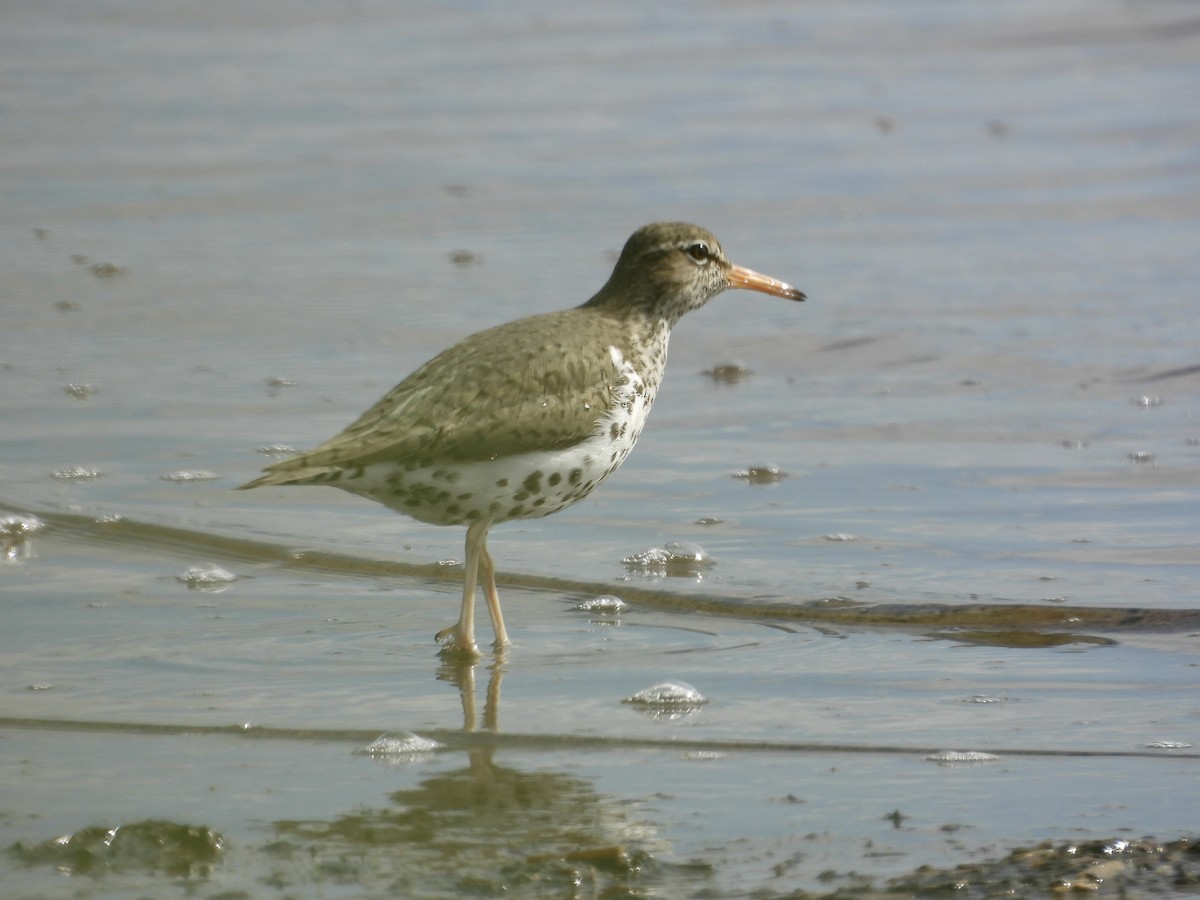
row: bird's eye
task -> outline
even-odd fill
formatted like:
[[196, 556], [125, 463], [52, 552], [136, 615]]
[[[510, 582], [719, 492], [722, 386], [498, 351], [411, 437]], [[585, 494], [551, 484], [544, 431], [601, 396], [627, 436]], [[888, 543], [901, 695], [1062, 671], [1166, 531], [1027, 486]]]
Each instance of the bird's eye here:
[[711, 260], [712, 256], [709, 246], [705, 242], [697, 241], [686, 246], [685, 251], [692, 260], [699, 264], [704, 264]]

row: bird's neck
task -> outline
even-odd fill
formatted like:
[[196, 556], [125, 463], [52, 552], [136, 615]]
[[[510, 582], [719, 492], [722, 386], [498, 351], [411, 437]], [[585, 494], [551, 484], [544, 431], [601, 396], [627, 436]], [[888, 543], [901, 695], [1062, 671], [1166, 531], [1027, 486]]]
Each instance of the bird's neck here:
[[647, 389], [648, 399], [652, 402], [665, 372], [670, 333], [670, 324], [662, 319], [652, 319], [639, 322], [636, 326], [630, 327], [628, 323], [624, 331], [626, 347], [623, 351], [625, 357], [640, 375]]
[[647, 331], [657, 331], [661, 326], [668, 332], [693, 306], [684, 292], [665, 290], [651, 281], [623, 278], [616, 271], [608, 282], [582, 306], [596, 309], [611, 317], [627, 322], [632, 327]]

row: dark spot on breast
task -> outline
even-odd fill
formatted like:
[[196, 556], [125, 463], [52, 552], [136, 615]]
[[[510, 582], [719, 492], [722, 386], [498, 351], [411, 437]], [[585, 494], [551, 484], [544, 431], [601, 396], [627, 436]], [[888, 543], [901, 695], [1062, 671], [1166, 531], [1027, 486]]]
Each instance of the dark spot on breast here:
[[543, 477], [543, 472], [539, 470], [529, 475], [522, 483], [524, 488], [532, 494], [540, 493], [541, 489], [541, 481]]
[[548, 477], [547, 481], [550, 486], [556, 486], [561, 482], [562, 478], [562, 474], [558, 472], [554, 472]]
[[503, 488], [508, 486], [509, 482], [508, 478], [501, 478], [495, 482], [496, 486]]
[[568, 480], [571, 485], [578, 485], [582, 479], [583, 472], [582, 468], [575, 468], [570, 472]]

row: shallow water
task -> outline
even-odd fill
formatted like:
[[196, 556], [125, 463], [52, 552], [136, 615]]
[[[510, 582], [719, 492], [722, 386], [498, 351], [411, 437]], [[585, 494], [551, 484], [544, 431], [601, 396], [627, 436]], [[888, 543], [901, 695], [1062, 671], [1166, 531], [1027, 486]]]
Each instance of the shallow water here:
[[[0, 856], [18, 897], [162, 893], [491, 895], [501, 886], [542, 897], [621, 889], [645, 896], [818, 894], [934, 867], [989, 861], [1035, 842], [1194, 836], [1200, 576], [1200, 376], [1194, 308], [1200, 226], [1197, 17], [1190, 3], [836, 4], [555, 9], [507, 4], [457, 10], [253, 3], [227, 8], [114, 3], [9, 5], [0, 34], [0, 199], [0, 515], [35, 516], [45, 527], [4, 545], [0, 844], [25, 846], [92, 827], [160, 820], [212, 829], [226, 838], [216, 866], [182, 876], [158, 859], [64, 878], [61, 860]], [[806, 305], [729, 292], [677, 327], [667, 379], [635, 454], [592, 498], [555, 517], [497, 527], [492, 538], [514, 650], [465, 670], [439, 664], [431, 636], [455, 616], [462, 531], [424, 526], [330, 489], [230, 491], [271, 459], [258, 448], [317, 444], [434, 352], [479, 327], [586, 300], [635, 226], [664, 217], [694, 220], [717, 232], [731, 258], [805, 289]], [[682, 577], [629, 568], [622, 560], [671, 540], [697, 543], [715, 564]], [[386, 731], [433, 736], [446, 748], [396, 765], [352, 752]], [[621, 701], [662, 681], [686, 681], [709, 702], [659, 717]], [[196, 590], [181, 575], [211, 563], [237, 576], [221, 590]], [[924, 759], [935, 750], [991, 751], [999, 760], [946, 767]], [[574, 604], [606, 592], [630, 603], [619, 616], [580, 613]], [[704, 371], [736, 362], [749, 371], [731, 384]], [[771, 465], [782, 475], [763, 484], [736, 474]]]

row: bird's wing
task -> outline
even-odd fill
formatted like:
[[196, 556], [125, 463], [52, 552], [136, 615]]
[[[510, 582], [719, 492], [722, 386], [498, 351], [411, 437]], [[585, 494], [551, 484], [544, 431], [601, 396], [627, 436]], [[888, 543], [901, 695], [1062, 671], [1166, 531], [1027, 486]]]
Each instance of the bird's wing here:
[[562, 449], [583, 441], [595, 431], [597, 421], [612, 408], [620, 375], [610, 347], [621, 338], [620, 322], [590, 315], [588, 341], [568, 340], [581, 320], [576, 309], [534, 317], [483, 331], [439, 354], [382, 397], [345, 430], [313, 450], [268, 466], [265, 475], [246, 486], [304, 481], [331, 470], [387, 461], [484, 461], [534, 450]]

